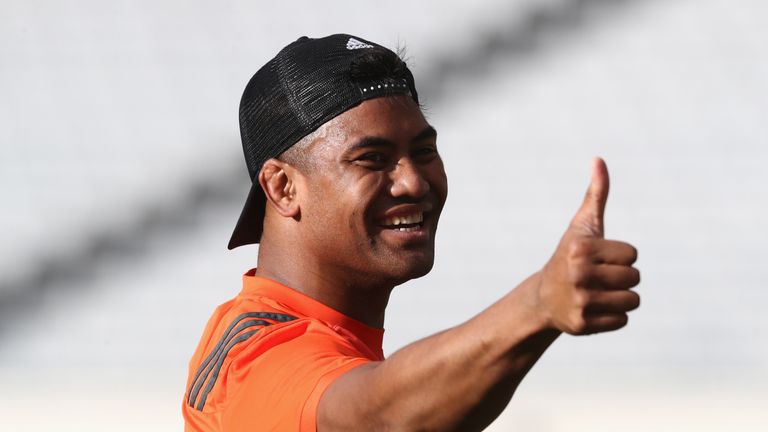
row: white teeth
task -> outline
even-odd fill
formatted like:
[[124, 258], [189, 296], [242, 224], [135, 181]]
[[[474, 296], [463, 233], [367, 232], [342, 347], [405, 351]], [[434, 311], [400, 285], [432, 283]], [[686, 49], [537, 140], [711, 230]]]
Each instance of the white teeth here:
[[419, 229], [418, 227], [399, 227], [401, 228], [396, 228], [397, 231], [406, 232], [415, 231]]
[[[385, 219], [383, 224], [386, 226], [395, 226], [404, 224], [408, 224], [419, 223], [423, 222], [423, 212], [418, 212], [413, 214], [401, 216], [396, 216]], [[399, 228], [400, 231], [407, 230], [411, 230], [416, 229], [403, 228]]]

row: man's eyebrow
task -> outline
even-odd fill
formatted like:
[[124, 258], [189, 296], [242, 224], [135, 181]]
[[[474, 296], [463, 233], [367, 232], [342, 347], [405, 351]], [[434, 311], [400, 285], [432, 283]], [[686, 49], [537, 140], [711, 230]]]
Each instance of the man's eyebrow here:
[[[372, 147], [389, 147], [395, 145], [392, 141], [385, 138], [373, 136], [366, 136], [356, 142], [349, 147], [348, 151], [353, 151], [361, 148]], [[434, 138], [438, 135], [436, 129], [430, 125], [429, 125], [411, 139], [412, 143], [428, 139]]]
[[[389, 147], [394, 145], [394, 143], [388, 139], [375, 136], [368, 136], [362, 138], [350, 146], [348, 150], [355, 150], [366, 147]], [[436, 137], [437, 135], [437, 130], [431, 126], [427, 126], [420, 132], [415, 135], [411, 140], [412, 143]]]
[[436, 130], [433, 126], [429, 125], [414, 137], [411, 141], [411, 142], [415, 142], [427, 139], [436, 138], [437, 134]]
[[373, 136], [366, 136], [357, 141], [348, 148], [348, 151], [352, 151], [363, 148], [370, 147], [387, 147], [395, 145], [393, 142], [387, 139], [379, 137]]

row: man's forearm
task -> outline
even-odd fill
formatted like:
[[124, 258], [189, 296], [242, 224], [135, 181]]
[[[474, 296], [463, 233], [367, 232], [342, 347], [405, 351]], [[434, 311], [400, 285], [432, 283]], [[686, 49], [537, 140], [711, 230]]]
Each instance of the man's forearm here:
[[[504, 408], [521, 380], [559, 333], [555, 330], [549, 330], [535, 312], [535, 286], [539, 274], [531, 277], [502, 299], [466, 323], [414, 343], [396, 352], [384, 361], [362, 366], [351, 371], [340, 378], [330, 387], [322, 399], [318, 426], [320, 431], [359, 430], [481, 430], [497, 417]], [[341, 394], [357, 396], [341, 405], [333, 402]], [[364, 428], [361, 419], [368, 423]]]
[[524, 376], [561, 331], [579, 335], [617, 330], [627, 324], [627, 313], [640, 305], [640, 296], [630, 289], [640, 282], [640, 273], [633, 265], [637, 258], [637, 250], [628, 243], [605, 239], [603, 220], [609, 185], [608, 173], [604, 161], [596, 157], [592, 165], [592, 181], [583, 202], [560, 241], [553, 255], [540, 271], [529, 278], [495, 304], [464, 324], [413, 344], [397, 352], [385, 361], [359, 367], [344, 375], [331, 385], [320, 401], [318, 424], [321, 431], [365, 430], [480, 430], [499, 414]]

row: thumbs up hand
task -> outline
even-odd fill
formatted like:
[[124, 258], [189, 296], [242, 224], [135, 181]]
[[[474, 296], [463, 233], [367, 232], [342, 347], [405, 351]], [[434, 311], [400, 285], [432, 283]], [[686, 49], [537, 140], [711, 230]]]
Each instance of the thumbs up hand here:
[[609, 179], [606, 165], [602, 159], [596, 157], [593, 161], [591, 183], [583, 202], [563, 236], [554, 254], [539, 274], [538, 295], [538, 307], [550, 327], [575, 335], [586, 334], [615, 330], [625, 326], [628, 320], [627, 312], [637, 308], [640, 303], [639, 294], [629, 290], [640, 282], [640, 272], [632, 266], [637, 257], [637, 250], [628, 243], [604, 239], [604, 214], [609, 188]]

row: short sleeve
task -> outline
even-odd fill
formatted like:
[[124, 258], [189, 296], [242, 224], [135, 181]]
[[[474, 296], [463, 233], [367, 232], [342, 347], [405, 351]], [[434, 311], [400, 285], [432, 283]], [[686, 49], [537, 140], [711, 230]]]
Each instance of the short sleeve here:
[[226, 380], [225, 399], [220, 413], [221, 429], [227, 431], [289, 431], [316, 432], [317, 405], [323, 393], [334, 380], [353, 368], [371, 361], [356, 349], [353, 343], [321, 323], [310, 320], [305, 320], [270, 333], [250, 344], [231, 361]]

